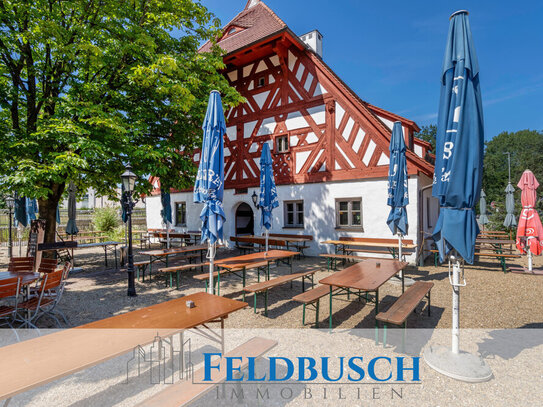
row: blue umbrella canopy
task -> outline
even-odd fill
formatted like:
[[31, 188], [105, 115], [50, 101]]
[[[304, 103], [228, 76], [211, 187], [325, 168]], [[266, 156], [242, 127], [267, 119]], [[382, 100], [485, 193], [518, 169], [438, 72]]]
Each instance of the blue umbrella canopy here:
[[467, 12], [460, 12], [451, 18], [441, 80], [441, 91], [436, 142], [436, 157], [433, 194], [439, 200], [441, 211], [433, 234], [442, 260], [454, 249], [468, 263], [473, 264], [475, 239], [479, 232], [474, 207], [479, 198], [483, 167], [483, 145], [484, 135], [483, 116], [479, 78], [479, 68], [473, 44]]
[[515, 214], [515, 201], [514, 194], [515, 190], [510, 181], [505, 190], [506, 196], [505, 200], [506, 216], [503, 224], [505, 227], [512, 228], [517, 226], [517, 222]]
[[388, 181], [388, 198], [387, 203], [391, 208], [387, 221], [389, 227], [393, 234], [398, 234], [406, 235], [408, 232], [408, 223], [407, 214], [405, 206], [409, 205], [408, 186], [408, 179], [405, 153], [406, 149], [401, 122], [394, 123], [390, 145], [390, 157]]
[[225, 215], [222, 204], [224, 187], [224, 158], [223, 137], [226, 132], [226, 127], [220, 94], [216, 91], [211, 91], [206, 114], [203, 125], [203, 141], [199, 166], [194, 189], [194, 202], [204, 204], [200, 217], [202, 221], [202, 242], [208, 240], [211, 245], [223, 238], [223, 227], [225, 220]]
[[171, 200], [170, 193], [161, 190], [161, 203], [162, 205], [161, 216], [164, 224], [168, 225], [172, 223], [172, 213]]
[[68, 204], [68, 219], [65, 230], [67, 235], [74, 235], [78, 234], [79, 230], [76, 224], [76, 188], [72, 181], [69, 185]]
[[14, 217], [15, 223], [14, 221], [15, 226], [22, 225], [25, 227], [30, 225], [31, 221], [36, 219], [36, 214], [38, 210], [37, 200], [24, 197], [16, 197], [15, 200]]
[[273, 163], [271, 155], [270, 148], [268, 143], [263, 143], [260, 161], [260, 196], [259, 205], [262, 213], [261, 220], [261, 226], [269, 230], [272, 224], [272, 210], [279, 206], [276, 187], [274, 179], [273, 168]]
[[27, 217], [26, 202], [26, 198], [22, 197], [15, 193], [14, 208], [14, 223], [16, 227], [20, 224], [26, 227], [28, 224]]
[[484, 225], [488, 224], [489, 223], [489, 219], [487, 215], [486, 196], [486, 195], [482, 189], [480, 193], [479, 208], [479, 213], [480, 211], [479, 218], [479, 224]]

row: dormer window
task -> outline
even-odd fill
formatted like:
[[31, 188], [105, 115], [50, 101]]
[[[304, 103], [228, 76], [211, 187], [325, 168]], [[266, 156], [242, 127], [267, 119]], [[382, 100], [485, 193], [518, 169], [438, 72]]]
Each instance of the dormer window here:
[[238, 28], [234, 27], [232, 28], [228, 31], [228, 35], [235, 33], [237, 29]]

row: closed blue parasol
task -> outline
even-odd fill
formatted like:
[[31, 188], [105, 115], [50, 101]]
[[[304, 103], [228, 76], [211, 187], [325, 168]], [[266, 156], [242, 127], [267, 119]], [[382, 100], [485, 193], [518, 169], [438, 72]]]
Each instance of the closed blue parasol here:
[[266, 229], [266, 254], [268, 251], [268, 242], [269, 230], [272, 225], [272, 210], [279, 206], [276, 187], [274, 179], [273, 168], [273, 163], [270, 150], [268, 143], [263, 143], [260, 163], [260, 195], [259, 206], [261, 210], [261, 226]]
[[223, 228], [225, 220], [225, 215], [222, 204], [224, 188], [224, 156], [223, 137], [226, 132], [226, 127], [221, 98], [218, 91], [211, 91], [206, 114], [203, 125], [203, 140], [199, 166], [194, 189], [194, 202], [204, 204], [200, 217], [202, 221], [202, 243], [207, 240], [209, 245], [208, 257], [210, 261], [210, 290], [214, 293], [213, 274], [214, 270], [215, 242], [223, 240]]
[[463, 381], [476, 382], [490, 379], [492, 373], [483, 360], [476, 356], [459, 350], [459, 301], [460, 287], [466, 284], [460, 282], [461, 259], [473, 264], [475, 240], [479, 232], [474, 209], [480, 195], [483, 166], [483, 144], [484, 136], [483, 117], [477, 56], [474, 49], [467, 11], [459, 11], [451, 15], [447, 44], [441, 77], [441, 90], [436, 141], [436, 155], [433, 194], [439, 201], [441, 209], [434, 233], [434, 237], [442, 262], [448, 256], [453, 266], [452, 273], [449, 277], [453, 290], [452, 321], [452, 349], [441, 347], [428, 347], [424, 353], [424, 357], [429, 366], [446, 375]]
[[487, 215], [486, 195], [482, 189], [480, 193], [479, 206], [479, 224], [483, 225], [483, 230], [485, 225], [489, 223], [489, 219]]
[[26, 198], [22, 197], [15, 193], [14, 208], [14, 223], [17, 228], [20, 224], [25, 227], [28, 225], [27, 217], [26, 202]]
[[512, 228], [517, 226], [517, 222], [515, 214], [515, 199], [514, 194], [515, 190], [510, 181], [505, 190], [506, 195], [505, 202], [506, 216], [503, 225], [508, 228]]
[[387, 203], [391, 208], [387, 221], [389, 227], [393, 234], [404, 235], [408, 234], [408, 223], [406, 207], [409, 203], [408, 188], [408, 181], [406, 159], [405, 155], [406, 149], [401, 122], [394, 123], [390, 145], [390, 159], [388, 181], [388, 198]]
[[70, 182], [69, 186], [68, 203], [68, 220], [66, 226], [66, 234], [72, 236], [78, 234], [79, 230], [76, 223], [77, 208], [76, 207], [76, 188], [73, 182]]
[[167, 232], [167, 248], [171, 247], [170, 246], [169, 233], [170, 225], [172, 221], [172, 215], [171, 200], [170, 193], [166, 192], [161, 189], [161, 202], [162, 206], [161, 215], [164, 225], [165, 224]]

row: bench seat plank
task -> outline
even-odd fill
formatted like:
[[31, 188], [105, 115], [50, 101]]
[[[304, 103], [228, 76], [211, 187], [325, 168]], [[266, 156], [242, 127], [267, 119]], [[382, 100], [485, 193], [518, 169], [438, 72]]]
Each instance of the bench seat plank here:
[[[225, 381], [227, 372], [226, 365], [226, 357], [220, 359], [220, 370], [212, 369], [211, 374], [212, 381], [208, 383], [203, 382], [205, 373], [204, 367], [195, 371], [193, 377], [174, 384], [169, 386], [164, 390], [137, 405], [139, 407], [177, 407], [186, 405], [195, 401], [203, 396], [219, 384]], [[240, 364], [242, 370], [248, 367], [249, 357], [259, 358], [265, 353], [277, 345], [277, 341], [258, 337], [255, 337], [227, 353], [225, 356], [230, 357], [242, 357], [242, 362], [236, 361], [236, 368]]]
[[269, 289], [283, 284], [294, 280], [300, 278], [314, 274], [317, 270], [306, 271], [306, 272], [290, 274], [282, 276], [262, 282], [251, 285], [244, 288], [244, 291], [253, 293], [265, 291]]
[[165, 273], [170, 273], [174, 272], [187, 270], [198, 267], [208, 266], [210, 264], [206, 262], [207, 263], [192, 263], [177, 265], [169, 267], [159, 269], [158, 272]]
[[376, 317], [376, 319], [386, 323], [397, 325], [401, 325], [430, 291], [434, 284], [435, 283], [429, 282], [417, 281], [405, 291], [387, 311], [379, 313]]
[[[310, 304], [329, 294], [330, 292], [330, 286], [326, 285], [319, 285], [317, 287], [304, 292], [293, 297], [292, 300], [305, 304]], [[337, 290], [337, 288], [334, 288], [333, 291]]]

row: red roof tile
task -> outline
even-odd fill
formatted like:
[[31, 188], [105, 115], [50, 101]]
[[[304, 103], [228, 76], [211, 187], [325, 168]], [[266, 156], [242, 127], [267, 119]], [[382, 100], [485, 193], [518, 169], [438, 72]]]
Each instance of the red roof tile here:
[[[280, 31], [288, 27], [267, 5], [260, 1], [254, 6], [245, 9], [230, 21], [223, 29], [224, 36], [218, 42], [219, 46], [228, 53], [235, 51]], [[209, 51], [212, 44], [208, 41], [200, 48], [200, 52], [204, 52]], [[228, 30], [233, 26], [240, 28], [242, 30], [228, 35]]]

